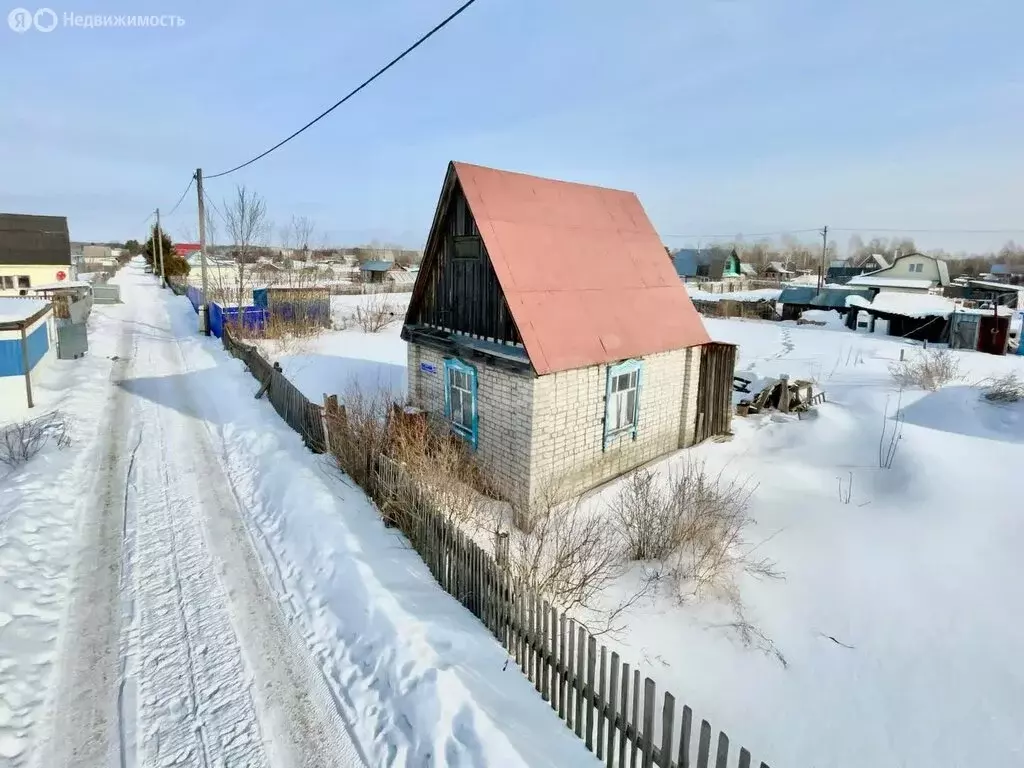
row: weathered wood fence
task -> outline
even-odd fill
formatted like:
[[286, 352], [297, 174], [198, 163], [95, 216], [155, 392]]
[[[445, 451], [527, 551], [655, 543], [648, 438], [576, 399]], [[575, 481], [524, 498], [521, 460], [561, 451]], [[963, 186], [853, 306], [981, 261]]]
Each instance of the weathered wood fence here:
[[250, 373], [264, 385], [263, 390], [281, 418], [302, 437], [307, 447], [316, 453], [324, 453], [326, 446], [324, 423], [322, 407], [309, 401], [284, 375], [281, 371], [264, 358], [257, 347], [234, 339], [226, 324], [221, 337], [224, 348], [234, 357], [243, 361]]
[[[441, 512], [396, 460], [375, 452], [357, 457], [351, 475], [374, 500], [389, 524], [397, 526], [426, 564], [436, 581], [489, 629], [556, 714], [607, 768], [768, 768], [767, 762], [754, 763], [747, 748], [735, 748], [725, 731], [714, 732], [708, 720], [695, 724], [693, 711], [666, 691], [659, 697], [656, 684], [603, 645], [582, 626], [536, 595], [517, 587], [507, 565], [507, 539], [495, 543], [496, 559]], [[251, 345], [233, 339], [227, 327], [221, 337], [226, 351], [244, 362], [253, 376], [263, 383], [276, 411], [316, 453], [328, 449], [340, 460], [344, 452], [346, 464], [353, 464], [352, 446], [344, 445], [343, 429], [325, 430], [324, 409], [310, 402]], [[339, 424], [337, 406], [327, 425]]]
[[749, 768], [753, 764], [749, 750], [734, 747], [725, 731], [716, 733], [705, 719], [696, 725], [690, 706], [677, 707], [675, 696], [666, 692], [659, 698], [656, 684], [602, 645], [582, 626], [539, 597], [517, 588], [509, 571], [436, 508], [394, 459], [378, 454], [367, 490], [393, 523], [401, 529], [440, 585], [487, 626], [556, 714], [608, 768]]

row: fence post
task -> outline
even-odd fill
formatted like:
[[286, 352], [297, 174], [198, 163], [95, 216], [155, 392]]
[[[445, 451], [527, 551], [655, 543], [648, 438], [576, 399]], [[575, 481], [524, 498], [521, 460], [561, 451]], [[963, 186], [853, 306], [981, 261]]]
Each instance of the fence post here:
[[504, 567], [508, 563], [509, 551], [509, 533], [506, 531], [498, 531], [495, 535], [495, 562], [500, 566]]

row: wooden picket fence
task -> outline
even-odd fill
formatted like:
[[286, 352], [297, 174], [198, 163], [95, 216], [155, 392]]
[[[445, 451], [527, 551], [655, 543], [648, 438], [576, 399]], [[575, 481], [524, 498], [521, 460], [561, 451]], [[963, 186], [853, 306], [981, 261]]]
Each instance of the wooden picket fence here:
[[538, 596], [517, 589], [507, 569], [435, 508], [394, 459], [379, 454], [375, 459], [370, 488], [366, 488], [390, 522], [401, 529], [440, 585], [466, 607], [494, 634], [546, 702], [607, 768], [751, 768], [751, 753], [743, 747], [733, 752], [729, 736], [720, 730], [714, 742], [712, 726], [704, 719], [695, 730], [692, 708], [683, 705], [678, 713], [676, 698], [666, 691], [659, 701], [656, 684], [602, 645], [583, 627]]
[[234, 339], [226, 324], [221, 337], [224, 348], [234, 357], [243, 361], [252, 375], [264, 385], [265, 393], [280, 417], [302, 437], [307, 447], [316, 453], [323, 453], [326, 448], [325, 430], [322, 407], [309, 401], [290, 381], [263, 356], [257, 347]]
[[[603, 645], [582, 626], [537, 595], [516, 586], [508, 568], [508, 535], [495, 541], [495, 557], [457, 527], [428, 497], [396, 460], [384, 454], [346, 455], [350, 475], [373, 498], [388, 524], [399, 528], [430, 570], [436, 581], [489, 629], [556, 714], [606, 768], [770, 768], [766, 762], [754, 763], [747, 748], [735, 749], [724, 730], [715, 734], [707, 719], [695, 726], [693, 710], [684, 704], [678, 711], [675, 697], [667, 691], [659, 698], [656, 684]], [[343, 430], [325, 430], [324, 409], [310, 402], [254, 346], [235, 340], [226, 326], [221, 339], [226, 351], [244, 362], [254, 377], [268, 387], [266, 391], [279, 415], [318, 453], [328, 448], [339, 460], [345, 450]], [[327, 424], [339, 424], [337, 412]]]

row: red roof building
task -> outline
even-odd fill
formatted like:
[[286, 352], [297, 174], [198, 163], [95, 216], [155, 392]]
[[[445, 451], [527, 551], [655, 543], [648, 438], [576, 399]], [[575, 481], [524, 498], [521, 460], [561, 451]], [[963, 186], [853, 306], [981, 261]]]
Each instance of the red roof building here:
[[703, 351], [711, 340], [640, 201], [634, 193], [537, 177], [456, 162], [448, 168], [403, 329], [409, 348], [409, 389], [412, 402], [440, 416], [475, 449], [507, 499], [533, 499], [541, 485], [556, 481], [573, 492], [596, 484], [698, 439], [696, 402]]
[[177, 255], [182, 258], [187, 258], [194, 253], [201, 251], [201, 245], [197, 243], [175, 243], [173, 247]]

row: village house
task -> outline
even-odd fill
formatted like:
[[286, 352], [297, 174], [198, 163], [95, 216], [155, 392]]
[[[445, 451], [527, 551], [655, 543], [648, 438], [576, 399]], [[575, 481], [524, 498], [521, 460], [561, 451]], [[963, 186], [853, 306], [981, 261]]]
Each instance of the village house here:
[[936, 257], [920, 253], [910, 253], [896, 258], [891, 266], [853, 277], [846, 284], [850, 286], [874, 288], [881, 292], [892, 291], [906, 293], [929, 293], [942, 290], [950, 284], [947, 262]]
[[446, 176], [401, 335], [407, 342], [410, 403], [443, 420], [471, 446], [500, 497], [524, 505], [542, 493], [565, 497], [589, 489], [653, 459], [729, 429], [735, 346], [712, 343], [639, 200], [631, 193], [452, 162]]
[[745, 276], [756, 276], [756, 270], [751, 266], [746, 269], [735, 249], [729, 248], [712, 247], [707, 249], [679, 249], [672, 254], [672, 261], [677, 273], [684, 281], [688, 279], [704, 279], [712, 281], [737, 280]]
[[68, 280], [72, 275], [71, 248], [66, 217], [19, 214], [0, 214], [0, 295], [14, 296], [26, 295], [33, 286]]

